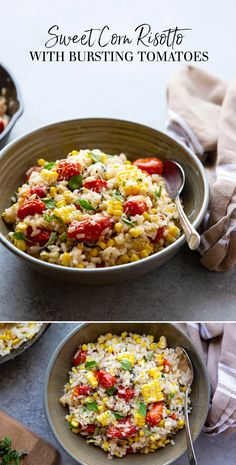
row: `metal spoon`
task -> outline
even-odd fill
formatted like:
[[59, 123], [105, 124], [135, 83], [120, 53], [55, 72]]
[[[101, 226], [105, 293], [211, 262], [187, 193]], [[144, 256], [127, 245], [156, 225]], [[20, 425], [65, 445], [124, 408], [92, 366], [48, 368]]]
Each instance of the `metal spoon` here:
[[181, 193], [185, 183], [185, 174], [183, 169], [177, 162], [171, 161], [165, 161], [163, 165], [163, 175], [165, 179], [166, 183], [166, 188], [169, 195], [171, 199], [175, 199], [176, 206], [177, 208], [181, 224], [186, 237], [187, 242], [191, 250], [196, 250], [199, 246], [201, 241], [200, 236], [188, 219], [184, 211], [179, 197]]
[[185, 424], [186, 437], [189, 463], [191, 465], [197, 465], [197, 462], [194, 450], [191, 434], [188, 415], [188, 402], [190, 389], [193, 381], [194, 375], [193, 367], [190, 359], [187, 353], [183, 347], [177, 346], [175, 350], [177, 355], [178, 361], [178, 367], [181, 373], [181, 381], [186, 387], [184, 406]]

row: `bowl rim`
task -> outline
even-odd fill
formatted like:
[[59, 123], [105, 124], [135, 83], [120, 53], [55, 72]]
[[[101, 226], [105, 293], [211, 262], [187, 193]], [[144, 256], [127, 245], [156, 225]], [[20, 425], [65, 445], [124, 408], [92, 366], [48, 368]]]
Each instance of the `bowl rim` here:
[[[96, 322], [84, 322], [79, 324], [72, 330], [61, 340], [51, 356], [47, 367], [44, 382], [43, 392], [44, 406], [45, 411], [47, 420], [50, 428], [54, 436], [59, 444], [68, 455], [80, 465], [88, 465], [88, 463], [78, 461], [77, 457], [70, 451], [68, 447], [63, 444], [55, 428], [53, 423], [49, 412], [48, 401], [48, 388], [49, 378], [54, 365], [56, 359], [59, 353], [69, 340], [77, 333], [83, 328], [92, 324], [96, 324]], [[169, 322], [165, 321], [161, 322], [153, 322], [145, 321], [144, 323], [165, 324], [169, 324], [176, 330], [182, 334], [188, 340], [189, 344], [193, 347], [196, 354], [205, 378], [206, 384], [206, 388], [207, 403], [209, 408], [210, 402], [210, 381], [208, 372], [206, 367], [199, 352], [196, 347], [193, 343], [188, 335], [173, 322]], [[199, 431], [194, 439], [194, 443], [198, 438], [202, 431], [207, 417], [208, 412], [207, 410], [205, 417], [200, 426]], [[187, 450], [187, 444], [182, 452], [177, 455], [174, 460], [178, 460]], [[164, 465], [171, 465], [173, 462], [172, 458]], [[121, 323], [141, 323], [143, 322], [136, 322], [129, 321]], [[101, 323], [110, 323], [105, 321]], [[111, 323], [120, 323], [115, 321]]]
[[19, 118], [22, 114], [24, 110], [24, 106], [23, 102], [22, 95], [18, 82], [12, 72], [1, 62], [0, 63], [0, 67], [2, 67], [7, 74], [8, 74], [14, 85], [16, 90], [16, 96], [18, 103], [19, 101], [19, 106], [18, 110], [14, 113], [9, 122], [9, 123], [0, 135], [0, 142], [9, 134], [12, 129]]
[[[20, 250], [11, 243], [0, 231], [0, 241], [7, 248], [22, 259], [46, 271], [53, 270], [60, 272], [66, 272], [72, 274], [84, 275], [95, 274], [107, 274], [113, 271], [120, 270], [128, 271], [130, 269], [136, 267], [136, 269], [141, 262], [143, 264], [157, 260], [157, 257], [165, 256], [170, 251], [178, 250], [186, 241], [185, 235], [183, 234], [173, 243], [164, 249], [138, 261], [130, 263], [105, 267], [103, 268], [79, 268], [67, 267], [57, 264], [45, 262], [30, 255]], [[76, 118], [57, 122], [38, 128], [18, 137], [4, 147], [0, 152], [0, 160], [5, 157], [7, 157], [8, 150], [29, 137], [39, 133], [43, 130], [52, 128], [55, 126], [62, 126], [66, 123], [84, 122], [93, 120], [100, 121], [110, 121], [120, 123], [128, 123], [134, 126], [141, 127], [144, 129], [151, 130], [160, 134], [164, 134], [168, 138], [173, 141], [182, 148], [187, 151], [197, 166], [202, 177], [204, 188], [204, 196], [202, 205], [197, 217], [193, 222], [193, 226], [196, 228], [200, 225], [206, 213], [209, 202], [209, 186], [206, 173], [203, 165], [194, 153], [186, 146], [182, 142], [178, 141], [165, 132], [142, 124], [131, 121], [121, 119], [109, 118], [94, 118]]]

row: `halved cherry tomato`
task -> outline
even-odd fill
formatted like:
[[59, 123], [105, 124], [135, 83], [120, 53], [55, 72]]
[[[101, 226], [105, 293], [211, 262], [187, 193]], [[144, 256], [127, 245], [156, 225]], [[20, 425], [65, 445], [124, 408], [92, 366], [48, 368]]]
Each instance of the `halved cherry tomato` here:
[[50, 237], [51, 233], [51, 231], [45, 230], [41, 230], [40, 233], [36, 234], [37, 235], [32, 235], [32, 231], [33, 231], [31, 226], [28, 226], [26, 232], [27, 238], [33, 243], [39, 243], [40, 247], [41, 246], [45, 245], [48, 241]]
[[76, 386], [73, 391], [73, 396], [81, 396], [81, 395], [85, 396], [89, 395], [92, 391], [92, 388], [89, 386]]
[[87, 355], [87, 351], [83, 351], [82, 349], [80, 350], [78, 350], [74, 357], [73, 361], [73, 365], [75, 366], [79, 365], [84, 362], [85, 362]]
[[170, 366], [170, 362], [165, 358], [163, 360], [163, 365], [166, 366]]
[[147, 205], [145, 201], [142, 197], [143, 196], [134, 196], [125, 202], [124, 207], [124, 212], [128, 215], [134, 216], [134, 215], [138, 214], [140, 215], [147, 211]]
[[45, 197], [46, 193], [45, 192], [45, 187], [43, 186], [36, 186], [30, 189], [30, 193], [31, 195], [35, 194], [39, 197], [41, 198]]
[[134, 396], [134, 389], [129, 388], [119, 387], [117, 393], [118, 397], [121, 398], [122, 398], [127, 402], [133, 398]]
[[[94, 220], [93, 218], [89, 218], [84, 220], [78, 221], [73, 221], [70, 225], [68, 229], [67, 234], [69, 238], [77, 238], [78, 241], [97, 241], [100, 237], [105, 229], [113, 227], [114, 221], [108, 218], [102, 218], [98, 220]], [[77, 237], [78, 235], [81, 237]]]
[[102, 369], [97, 372], [97, 377], [100, 385], [103, 387], [107, 389], [113, 387], [116, 383], [116, 378], [109, 373]]
[[166, 226], [164, 226], [159, 228], [158, 227], [155, 238], [154, 239], [150, 239], [152, 243], [157, 243], [163, 236], [163, 234], [166, 228]]
[[104, 180], [99, 179], [95, 179], [93, 180], [89, 180], [84, 182], [83, 186], [86, 188], [96, 192], [99, 193], [103, 190], [102, 189], [107, 187], [107, 182]]
[[92, 424], [88, 424], [86, 428], [81, 431], [84, 432], [90, 435], [94, 434], [94, 433], [96, 429], [96, 425]]
[[75, 163], [65, 160], [64, 160], [60, 162], [57, 169], [58, 175], [58, 180], [62, 180], [63, 179], [68, 180], [73, 176], [77, 175], [81, 173], [81, 166], [79, 163]]
[[174, 413], [173, 412], [170, 416], [171, 419], [176, 420], [177, 418], [176, 414]]
[[158, 158], [154, 157], [147, 157], [149, 158], [138, 159], [133, 162], [133, 165], [137, 166], [140, 169], [144, 171], [148, 172], [148, 174], [157, 174], [161, 175], [163, 171], [163, 165], [162, 161]]
[[34, 200], [29, 200], [25, 202], [25, 204], [18, 209], [18, 213], [17, 214], [20, 219], [24, 219], [26, 216], [31, 215], [35, 215], [33, 214], [37, 213], [41, 214], [44, 211], [46, 207], [44, 203], [40, 200], [36, 199]]
[[107, 431], [107, 436], [111, 438], [119, 438], [117, 439], [123, 438], [121, 439], [129, 438], [135, 435], [137, 431], [137, 428], [133, 425], [132, 424], [129, 418], [128, 417], [119, 421], [119, 424], [123, 425], [121, 426], [109, 426], [108, 430]]
[[154, 403], [152, 407], [147, 414], [146, 419], [148, 424], [152, 425], [150, 426], [155, 426], [159, 423], [162, 418], [163, 408], [163, 402], [156, 402], [158, 403]]
[[4, 123], [1, 117], [0, 118], [0, 135], [2, 133], [5, 128]]

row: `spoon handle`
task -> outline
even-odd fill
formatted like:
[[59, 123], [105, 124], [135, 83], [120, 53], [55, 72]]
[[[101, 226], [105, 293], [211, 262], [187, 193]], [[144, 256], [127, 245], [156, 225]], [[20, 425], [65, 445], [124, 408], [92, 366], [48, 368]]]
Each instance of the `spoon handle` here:
[[199, 247], [201, 240], [200, 236], [188, 219], [184, 211], [180, 200], [179, 195], [178, 195], [175, 200], [176, 205], [178, 212], [180, 220], [188, 245], [191, 250], [195, 250]]
[[187, 387], [184, 404], [185, 422], [185, 426], [187, 445], [188, 454], [189, 464], [192, 465], [197, 465], [197, 462], [194, 450], [191, 434], [189, 422], [188, 411], [188, 405], [189, 391], [189, 387]]

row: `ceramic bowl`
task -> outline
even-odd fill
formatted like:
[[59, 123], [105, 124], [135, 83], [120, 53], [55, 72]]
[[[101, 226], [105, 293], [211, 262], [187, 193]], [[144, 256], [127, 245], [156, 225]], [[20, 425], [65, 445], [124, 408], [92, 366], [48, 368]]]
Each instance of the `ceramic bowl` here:
[[[132, 161], [138, 157], [153, 156], [158, 156], [163, 160], [173, 159], [180, 163], [184, 168], [186, 176], [186, 184], [182, 195], [186, 214], [197, 229], [203, 219], [208, 205], [208, 186], [203, 166], [191, 151], [163, 133], [142, 125], [125, 121], [108, 119], [96, 119], [81, 119], [57, 123], [34, 131], [12, 142], [1, 152], [0, 163], [0, 212], [11, 204], [10, 200], [14, 192], [23, 182], [25, 173], [29, 167], [33, 166], [38, 158], [53, 160], [64, 158], [72, 149], [91, 148], [99, 148], [106, 152], [113, 154], [124, 152]], [[160, 266], [168, 260], [183, 246], [185, 239], [183, 235], [175, 242], [163, 250], [142, 260], [124, 265], [95, 269], [66, 268], [59, 265], [47, 263], [32, 257], [16, 248], [7, 238], [9, 230], [7, 226], [1, 218], [0, 223], [0, 239], [7, 248], [25, 261], [34, 269], [54, 278], [86, 285], [108, 284], [134, 278]]]
[[10, 119], [8, 125], [0, 135], [0, 149], [6, 144], [9, 137], [11, 131], [16, 122], [23, 112], [23, 104], [20, 91], [18, 86], [12, 76], [7, 69], [0, 64], [0, 89], [5, 88], [7, 89], [7, 97], [8, 104], [10, 103], [7, 113]]
[[40, 338], [45, 332], [49, 325], [47, 324], [43, 324], [40, 329], [34, 336], [32, 339], [28, 340], [21, 345], [17, 348], [12, 350], [10, 353], [3, 356], [1, 357], [0, 355], [0, 364], [7, 362], [10, 360], [11, 360], [20, 355], [30, 348], [33, 344], [39, 340]]
[[[62, 407], [59, 400], [63, 392], [63, 388], [68, 379], [68, 372], [72, 365], [73, 357], [78, 347], [82, 343], [95, 342], [98, 336], [107, 333], [119, 334], [123, 331], [129, 331], [140, 334], [153, 334], [157, 340], [162, 334], [167, 337], [169, 347], [175, 347], [180, 344], [186, 349], [191, 359], [194, 369], [194, 379], [191, 396], [192, 404], [192, 413], [190, 417], [190, 424], [193, 440], [196, 440], [204, 425], [209, 407], [209, 382], [206, 369], [196, 348], [183, 332], [172, 324], [166, 323], [127, 323], [93, 323], [81, 325], [71, 332], [58, 346], [52, 357], [47, 370], [44, 394], [45, 408], [50, 427], [59, 443], [76, 462], [83, 465], [103, 465], [107, 462], [106, 453], [99, 448], [87, 443], [83, 437], [72, 433], [65, 419], [68, 410]], [[175, 436], [175, 446], [168, 445], [152, 454], [145, 455], [141, 454], [128, 455], [122, 459], [113, 457], [112, 464], [116, 465], [158, 465], [170, 465], [186, 451], [186, 442], [185, 431], [181, 430]]]

